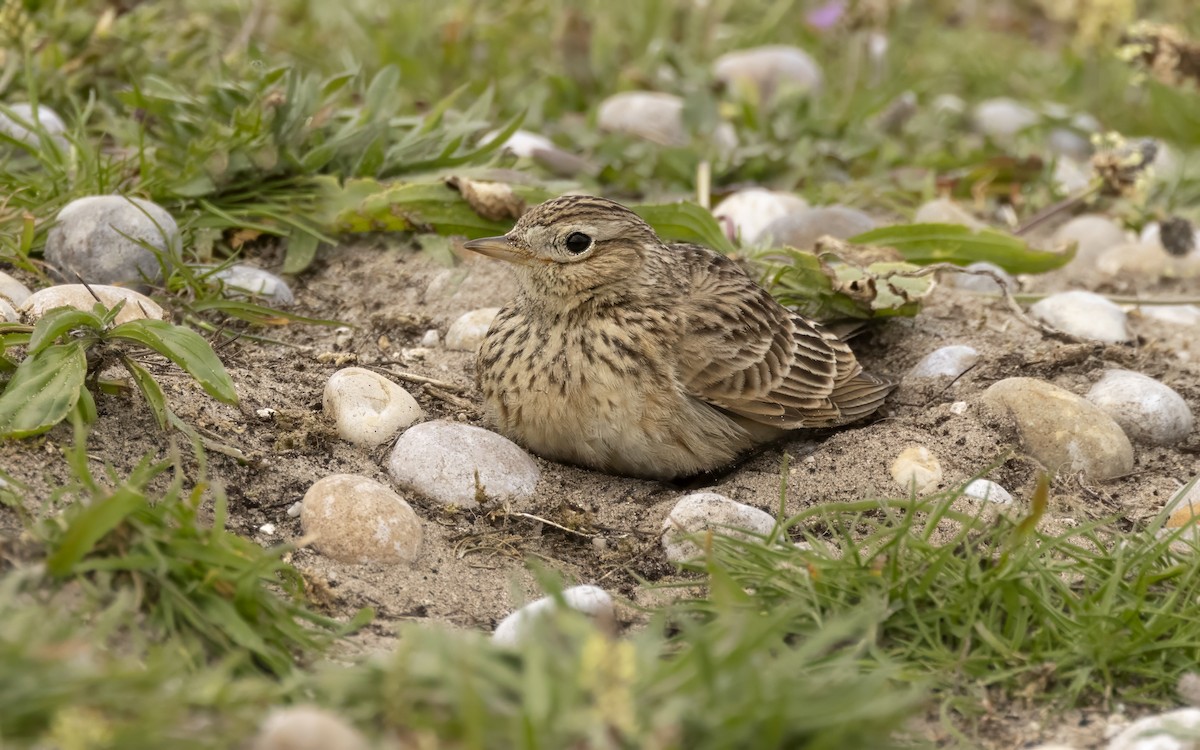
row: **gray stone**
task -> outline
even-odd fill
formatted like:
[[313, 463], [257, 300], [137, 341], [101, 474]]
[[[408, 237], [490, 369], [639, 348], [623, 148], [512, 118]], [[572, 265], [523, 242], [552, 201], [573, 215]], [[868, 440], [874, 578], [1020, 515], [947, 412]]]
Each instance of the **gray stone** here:
[[[683, 118], [684, 99], [671, 94], [643, 91], [630, 91], [616, 94], [604, 100], [599, 107], [597, 117], [598, 126], [604, 131], [622, 133], [665, 146], [682, 147], [691, 143]], [[712, 134], [713, 143], [721, 150], [728, 150], [736, 146], [736, 135], [729, 123], [721, 123]]]
[[819, 65], [810, 55], [800, 48], [784, 45], [770, 45], [726, 53], [718, 58], [713, 65], [713, 74], [716, 79], [732, 87], [750, 86], [760, 102], [769, 101], [776, 92], [790, 89], [803, 92], [819, 89], [824, 76]]
[[460, 351], [477, 351], [484, 340], [493, 321], [502, 308], [495, 308], [483, 308], [467, 312], [454, 321], [447, 332], [445, 343], [447, 349]]
[[390, 488], [370, 478], [348, 474], [335, 474], [323, 478], [312, 485], [303, 498], [300, 515], [304, 535], [313, 537], [313, 545], [321, 554], [338, 561], [352, 563], [383, 562], [413, 562], [419, 554], [423, 536], [420, 520], [409, 504]]
[[998, 504], [1011, 504], [1013, 499], [1010, 493], [1000, 485], [990, 480], [984, 479], [977, 479], [970, 482], [964, 487], [962, 495], [969, 498], [987, 501]]
[[986, 224], [978, 219], [952, 200], [940, 198], [924, 203], [916, 212], [913, 218], [913, 223], [934, 223], [963, 225], [973, 229], [979, 229], [986, 228]]
[[28, 297], [32, 294], [31, 290], [19, 281], [6, 273], [0, 271], [0, 297], [9, 302], [11, 306], [18, 307], [23, 304]]
[[[996, 279], [988, 275], [964, 273], [946, 272], [941, 277], [944, 283], [949, 286], [969, 291], [980, 293], [997, 294], [1002, 292], [1002, 287]], [[998, 266], [985, 261], [977, 261], [963, 267], [963, 271], [990, 271], [1003, 279], [1010, 291], [1016, 291], [1019, 286], [1011, 274]]]
[[420, 424], [410, 428], [397, 440], [387, 465], [391, 476], [402, 488], [417, 492], [437, 502], [473, 508], [486, 501], [517, 501], [531, 498], [540, 477], [538, 466], [528, 454], [513, 442], [493, 432], [469, 425], [440, 420]]
[[86, 197], [72, 201], [60, 211], [46, 241], [44, 257], [62, 279], [69, 281], [81, 280], [92, 284], [135, 284], [147, 279], [154, 283], [162, 279], [162, 269], [155, 253], [143, 245], [152, 246], [169, 266], [181, 259], [180, 237], [176, 222], [164, 209], [149, 201], [112, 195]]
[[[531, 159], [560, 176], [573, 176], [587, 171], [591, 168], [585, 160], [556, 146], [549, 138], [527, 130], [517, 130], [511, 134], [502, 146], [502, 150], [521, 158]], [[496, 138], [500, 131], [491, 131], [480, 140], [481, 145], [485, 145]]]
[[1133, 467], [1133, 447], [1120, 425], [1102, 410], [1086, 400], [1052, 384], [1033, 378], [1016, 377], [998, 381], [983, 393], [983, 402], [998, 412], [1010, 414], [1017, 426], [1024, 449], [1052, 472], [1081, 472], [1092, 480], [1101, 481], [1129, 473]]
[[965, 345], [953, 345], [940, 348], [928, 354], [913, 367], [904, 380], [952, 380], [961, 376], [978, 362], [980, 355], [975, 348]]
[[1072, 129], [1068, 128], [1055, 128], [1047, 135], [1047, 147], [1054, 153], [1062, 157], [1069, 158], [1077, 162], [1082, 162], [1089, 159], [1093, 150], [1090, 140]]
[[768, 536], [774, 528], [776, 520], [772, 515], [751, 506], [740, 503], [714, 492], [697, 492], [682, 497], [673, 508], [663, 523], [661, 541], [668, 560], [675, 563], [687, 562], [702, 557], [703, 552], [691, 539], [697, 535], [709, 530], [741, 539], [752, 539], [753, 535]]
[[229, 296], [248, 296], [262, 299], [268, 303], [278, 306], [288, 306], [294, 302], [294, 296], [288, 284], [281, 278], [265, 270], [245, 264], [235, 264], [213, 272], [209, 278], [222, 282]]
[[977, 132], [995, 138], [1003, 139], [1009, 138], [1039, 122], [1041, 117], [1037, 111], [1012, 99], [1003, 97], [981, 101], [972, 109], [972, 123]]
[[0, 132], [27, 145], [36, 147], [41, 145], [40, 133], [23, 123], [36, 124], [61, 147], [65, 147], [67, 142], [63, 134], [67, 128], [61, 117], [53, 109], [39, 104], [35, 118], [32, 105], [28, 103], [16, 103], [7, 106], [14, 116], [0, 112]]
[[1114, 369], [1108, 371], [1089, 391], [1085, 398], [1111, 416], [1122, 428], [1131, 440], [1158, 445], [1171, 445], [1184, 441], [1194, 428], [1194, 417], [1187, 403], [1175, 390], [1151, 377], [1132, 371]]
[[1127, 241], [1126, 232], [1109, 218], [1101, 215], [1081, 215], [1065, 223], [1054, 232], [1052, 239], [1055, 244], [1060, 245], [1076, 243], [1076, 255], [1067, 268], [1090, 267], [1095, 259], [1104, 251]]
[[299, 705], [275, 709], [265, 719], [251, 746], [251, 750], [368, 750], [371, 746], [361, 733], [339, 716], [319, 707]]
[[1200, 306], [1194, 305], [1144, 305], [1137, 308], [1137, 312], [1142, 318], [1165, 323], [1175, 326], [1191, 327], [1200, 325]]
[[838, 205], [809, 208], [778, 218], [767, 225], [755, 240], [756, 245], [788, 246], [804, 250], [811, 249], [821, 236], [829, 235], [839, 239], [846, 239], [876, 228], [876, 221], [860, 210]]
[[1075, 290], [1053, 294], [1046, 297], [1031, 306], [1029, 312], [1035, 318], [1066, 333], [1085, 339], [1107, 343], [1117, 343], [1129, 341], [1131, 337], [1127, 325], [1127, 316], [1121, 308], [1104, 297], [1087, 291]]
[[0, 297], [0, 321], [7, 322], [19, 322], [21, 317], [19, 312], [6, 298]]
[[518, 646], [530, 633], [531, 626], [538, 620], [548, 616], [563, 606], [599, 620], [613, 620], [615, 615], [612, 597], [601, 588], [589, 584], [567, 588], [561, 592], [562, 603], [554, 597], [547, 596], [525, 605], [504, 618], [497, 626], [493, 634], [493, 641], [499, 645], [513, 647]]
[[349, 367], [338, 371], [331, 376], [323, 391], [323, 411], [334, 421], [340, 438], [357, 445], [372, 447], [388, 441], [400, 431], [422, 418], [424, 414], [416, 400], [403, 388], [379, 373], [359, 367]]
[[809, 204], [804, 199], [789, 193], [755, 187], [737, 191], [724, 199], [713, 212], [718, 221], [728, 222], [744, 244], [759, 236], [772, 221], [786, 215], [807, 209]]
[[1138, 719], [1112, 739], [1107, 746], [1108, 750], [1196, 750], [1200, 745], [1200, 708], [1182, 708]]
[[47, 287], [31, 295], [18, 309], [25, 321], [29, 323], [37, 322], [46, 312], [59, 307], [70, 307], [90, 312], [97, 303], [97, 296], [100, 303], [111, 309], [121, 302], [126, 302], [114, 321], [118, 324], [140, 319], [166, 320], [166, 313], [160, 306], [148, 297], [131, 289], [98, 284], [69, 284]]

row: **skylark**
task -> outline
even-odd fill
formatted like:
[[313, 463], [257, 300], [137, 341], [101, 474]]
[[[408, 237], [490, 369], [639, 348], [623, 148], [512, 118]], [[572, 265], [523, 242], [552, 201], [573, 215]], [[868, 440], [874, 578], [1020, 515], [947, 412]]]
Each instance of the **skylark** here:
[[497, 315], [479, 352], [477, 374], [490, 420], [500, 432], [546, 458], [622, 475], [659, 479], [690, 476], [726, 466], [742, 454], [793, 429], [841, 425], [866, 417], [878, 408], [893, 385], [864, 373], [849, 347], [826, 328], [780, 305], [732, 260], [696, 244], [665, 244], [642, 218], [614, 201], [591, 196], [568, 196], [551, 200], [527, 212], [507, 235], [466, 242], [467, 249], [512, 263], [522, 291]]

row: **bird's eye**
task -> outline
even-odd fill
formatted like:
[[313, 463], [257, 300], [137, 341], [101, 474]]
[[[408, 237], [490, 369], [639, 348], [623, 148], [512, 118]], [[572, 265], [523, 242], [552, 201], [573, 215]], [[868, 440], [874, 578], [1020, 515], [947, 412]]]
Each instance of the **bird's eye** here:
[[580, 254], [587, 250], [592, 244], [592, 238], [585, 234], [580, 232], [573, 232], [566, 238], [565, 245], [567, 250], [573, 254]]

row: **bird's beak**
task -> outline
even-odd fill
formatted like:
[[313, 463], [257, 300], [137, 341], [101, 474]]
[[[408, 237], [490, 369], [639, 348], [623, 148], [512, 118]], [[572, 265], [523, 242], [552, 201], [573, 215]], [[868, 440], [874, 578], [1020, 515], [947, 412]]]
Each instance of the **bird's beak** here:
[[512, 244], [505, 235], [471, 240], [464, 243], [464, 248], [489, 257], [516, 263], [528, 262], [531, 256], [528, 252]]

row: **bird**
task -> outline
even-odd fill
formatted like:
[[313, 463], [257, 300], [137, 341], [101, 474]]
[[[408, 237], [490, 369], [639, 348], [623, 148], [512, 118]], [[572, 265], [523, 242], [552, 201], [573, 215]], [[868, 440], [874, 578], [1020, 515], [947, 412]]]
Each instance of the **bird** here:
[[731, 258], [700, 245], [664, 242], [650, 225], [620, 203], [597, 196], [571, 195], [548, 200], [524, 213], [506, 235], [466, 241], [465, 249], [510, 263], [520, 291], [495, 317], [478, 352], [476, 371], [487, 421], [500, 433], [542, 457], [611, 474], [657, 480], [683, 480], [724, 469], [748, 453], [798, 429], [835, 427], [860, 420], [877, 411], [895, 384], [866, 373], [847, 344], [835, 332], [781, 305]]

